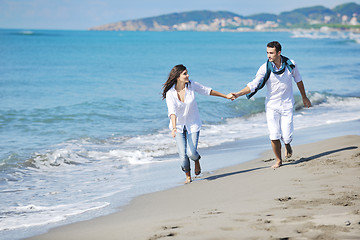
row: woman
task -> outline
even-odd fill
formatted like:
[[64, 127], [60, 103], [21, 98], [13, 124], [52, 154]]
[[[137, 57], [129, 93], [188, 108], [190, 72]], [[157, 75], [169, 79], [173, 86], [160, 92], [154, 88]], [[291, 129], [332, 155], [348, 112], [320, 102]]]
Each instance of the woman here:
[[235, 99], [232, 93], [225, 95], [210, 88], [189, 80], [188, 72], [185, 66], [181, 65], [176, 65], [171, 71], [167, 80], [163, 86], [163, 99], [166, 99], [170, 121], [169, 127], [172, 135], [176, 140], [179, 155], [182, 162], [182, 169], [186, 175], [186, 179], [185, 183], [191, 183], [190, 164], [190, 159], [195, 162], [195, 175], [199, 175], [201, 171], [199, 160], [200, 160], [200, 156], [197, 150], [199, 136], [199, 132], [201, 127], [201, 122], [197, 105], [195, 98], [195, 92], [205, 95], [217, 96], [229, 99]]

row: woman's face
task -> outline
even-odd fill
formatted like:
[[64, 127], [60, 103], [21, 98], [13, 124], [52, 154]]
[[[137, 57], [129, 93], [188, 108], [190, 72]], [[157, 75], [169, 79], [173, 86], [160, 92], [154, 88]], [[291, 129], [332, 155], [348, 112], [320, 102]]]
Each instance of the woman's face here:
[[188, 71], [186, 70], [184, 70], [180, 75], [177, 80], [180, 82], [187, 83], [189, 82], [189, 78]]

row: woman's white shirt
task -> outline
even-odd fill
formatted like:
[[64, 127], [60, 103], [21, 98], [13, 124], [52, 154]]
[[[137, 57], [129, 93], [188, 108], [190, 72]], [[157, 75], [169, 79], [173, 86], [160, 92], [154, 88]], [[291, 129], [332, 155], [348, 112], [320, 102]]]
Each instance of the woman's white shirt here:
[[[185, 90], [184, 102], [181, 102], [178, 97], [177, 92], [174, 85], [166, 94], [166, 101], [168, 109], [168, 114], [169, 118], [173, 113], [176, 117], [176, 125], [177, 131], [183, 133], [184, 125], [189, 133], [198, 132], [202, 125], [200, 117], [199, 112], [195, 98], [195, 92], [204, 95], [209, 95], [212, 89], [193, 81], [189, 81]], [[170, 118], [169, 128], [172, 129], [173, 127]]]

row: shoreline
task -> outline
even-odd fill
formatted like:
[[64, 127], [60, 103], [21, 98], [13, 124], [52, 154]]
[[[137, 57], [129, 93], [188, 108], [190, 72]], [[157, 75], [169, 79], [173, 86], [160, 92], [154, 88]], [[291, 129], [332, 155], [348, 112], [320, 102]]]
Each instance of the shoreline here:
[[234, 32], [232, 33], [239, 32], [258, 32], [256, 33], [263, 32], [288, 32], [290, 33], [302, 31], [305, 32], [324, 32], [322, 33], [339, 32], [360, 33], [360, 28], [342, 27], [336, 28], [338, 27], [330, 27], [326, 26], [318, 27], [313, 27], [309, 26], [308, 28], [272, 28], [260, 29], [262, 30], [247, 28], [240, 28], [235, 30], [231, 29], [209, 30], [205, 31], [195, 30], [119, 30], [97, 29], [92, 29], [94, 28], [84, 29], [83, 31], [106, 32], [213, 32], [211, 33], [220, 32], [225, 32], [229, 33]]
[[[165, 237], [175, 239], [234, 239], [243, 238], [260, 239], [289, 237], [293, 238], [301, 237], [309, 239], [323, 236], [327, 239], [340, 239], [344, 237], [355, 237], [360, 235], [360, 199], [358, 194], [360, 190], [358, 173], [360, 168], [360, 135], [348, 135], [315, 142], [294, 146], [294, 155], [288, 162], [284, 162], [284, 166], [275, 170], [269, 169], [273, 162], [272, 151], [266, 151], [258, 159], [219, 169], [209, 173], [205, 173], [201, 178], [196, 178], [193, 183], [143, 195], [137, 197], [117, 212], [109, 215], [52, 229], [47, 233], [28, 239], [120, 239], [124, 236], [128, 239], [159, 239]], [[236, 152], [230, 153], [235, 157]]]

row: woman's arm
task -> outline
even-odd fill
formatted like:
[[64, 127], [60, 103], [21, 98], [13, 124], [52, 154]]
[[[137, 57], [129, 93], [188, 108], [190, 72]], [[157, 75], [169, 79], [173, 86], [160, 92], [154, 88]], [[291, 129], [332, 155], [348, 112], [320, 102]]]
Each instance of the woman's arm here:
[[211, 88], [205, 86], [197, 82], [191, 82], [191, 86], [193, 87], [194, 91], [200, 94], [204, 95], [208, 95], [222, 97], [227, 99], [231, 99], [234, 100], [235, 98], [232, 93], [230, 93], [226, 95], [219, 92], [211, 89]]
[[176, 125], [176, 116], [175, 114], [171, 114], [170, 117], [172, 125], [172, 131], [171, 133], [173, 137], [175, 137], [177, 132]]
[[235, 96], [231, 93], [230, 93], [226, 95], [214, 90], [211, 90], [210, 93], [210, 95], [215, 96], [222, 97], [228, 99], [234, 100], [235, 98]]

